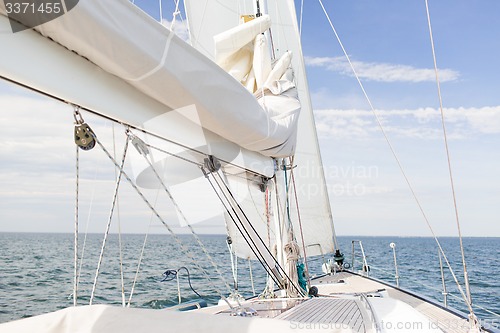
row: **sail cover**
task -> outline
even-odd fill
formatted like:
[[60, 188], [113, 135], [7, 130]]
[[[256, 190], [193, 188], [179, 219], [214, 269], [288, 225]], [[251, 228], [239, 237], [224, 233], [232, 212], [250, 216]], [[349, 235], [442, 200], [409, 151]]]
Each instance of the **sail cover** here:
[[[297, 236], [300, 229], [297, 208], [299, 208], [304, 239], [307, 255], [317, 255], [334, 251], [334, 232], [332, 218], [322, 165], [313, 114], [305, 72], [295, 8], [293, 0], [268, 0], [260, 1], [262, 9], [271, 19], [271, 33], [275, 60], [281, 59], [287, 52], [291, 53], [291, 66], [294, 71], [294, 80], [301, 107], [301, 111], [298, 123], [297, 138], [294, 159], [294, 170], [295, 188], [298, 198], [298, 206], [294, 200], [295, 195], [291, 194], [290, 215]], [[238, 26], [242, 15], [255, 14], [254, 0], [206, 0], [201, 2], [196, 0], [184, 0], [188, 19], [191, 44], [208, 57], [218, 61], [218, 50], [213, 36], [217, 36]], [[250, 182], [246, 196], [240, 199], [240, 205], [245, 208], [251, 221], [260, 232], [262, 239], [275, 238], [271, 231], [270, 238], [265, 215], [263, 217], [265, 197]], [[253, 254], [228, 220], [228, 229], [233, 241], [233, 248], [239, 257], [254, 258]], [[243, 187], [229, 177], [229, 183], [234, 188]], [[298, 236], [299, 244], [302, 248], [300, 237]]]
[[[246, 149], [259, 152], [267, 156], [288, 156], [294, 154], [297, 112], [290, 112], [289, 108], [283, 113], [269, 112], [250, 92], [216, 64], [178, 37], [171, 31], [147, 15], [128, 0], [103, 1], [99, 0], [85, 0], [78, 3], [72, 10], [53, 20], [34, 28], [43, 35], [71, 50], [171, 109], [176, 110], [191, 105], [195, 105], [200, 126]], [[5, 14], [5, 6], [0, 2], [0, 13]]]

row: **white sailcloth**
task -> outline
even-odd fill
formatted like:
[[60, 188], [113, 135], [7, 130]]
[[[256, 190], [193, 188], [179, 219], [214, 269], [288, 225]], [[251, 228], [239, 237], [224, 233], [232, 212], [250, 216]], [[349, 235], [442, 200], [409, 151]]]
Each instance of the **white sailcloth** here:
[[[295, 77], [296, 88], [301, 106], [301, 113], [299, 118], [294, 163], [297, 167], [293, 170], [298, 198], [305, 246], [308, 255], [316, 255], [334, 251], [334, 232], [332, 218], [322, 165], [311, 103], [307, 84], [294, 3], [293, 0], [267, 0], [268, 13], [272, 20], [271, 30], [274, 49], [278, 59], [290, 50], [292, 55], [291, 62]], [[253, 1], [237, 0], [219, 0], [215, 1], [207, 0], [201, 7], [197, 0], [186, 0], [185, 4], [188, 17], [191, 41], [194, 47], [212, 59], [216, 57], [215, 45], [213, 36], [221, 34], [239, 25], [240, 15], [254, 14]], [[249, 209], [248, 215], [255, 225], [260, 226], [262, 219], [262, 209], [255, 209], [255, 203], [264, 202], [263, 194], [256, 200], [257, 193], [242, 200], [241, 205]], [[300, 228], [297, 216], [297, 206], [293, 200], [294, 196], [291, 191], [290, 215], [297, 235]], [[235, 241], [233, 247], [240, 257], [253, 257], [246, 244]], [[230, 229], [231, 237], [237, 240], [241, 239], [234, 230]], [[267, 231], [261, 231], [265, 239]], [[283, 173], [279, 173], [279, 177], [283, 177]]]
[[[335, 233], [327, 188], [324, 174], [313, 111], [310, 97], [298, 26], [295, 6], [293, 0], [273, 0], [268, 2], [269, 16], [279, 18], [279, 22], [274, 26], [272, 31], [277, 50], [291, 50], [295, 56], [292, 59], [297, 85], [298, 94], [302, 108], [297, 131], [297, 144], [293, 162], [297, 167], [293, 169], [298, 200], [298, 208], [300, 212], [304, 241], [306, 247], [307, 255], [316, 255], [333, 252], [336, 246], [335, 241]], [[297, 235], [300, 228], [298, 217], [297, 206], [294, 202], [292, 188], [290, 206], [292, 222]], [[298, 236], [298, 244], [302, 247], [301, 241]]]
[[[1, 13], [5, 13], [4, 3], [0, 1], [0, 42], [2, 49], [0, 53], [0, 76], [51, 96], [105, 116], [118, 122], [130, 125], [187, 147], [195, 148], [205, 154], [215, 154], [222, 162], [229, 162], [239, 167], [270, 176], [274, 175], [274, 167], [271, 159], [256, 152], [250, 151], [196, 124], [186, 116], [185, 108], [178, 109], [183, 112], [172, 112], [172, 108], [159, 102], [118, 77], [106, 71], [87, 59], [31, 29], [13, 35], [8, 18]], [[164, 142], [166, 151], [178, 149], [178, 145], [169, 145]], [[148, 17], [147, 22], [157, 25], [163, 30], [167, 30], [153, 21]], [[111, 7], [116, 1], [106, 1]], [[200, 129], [203, 133], [203, 140], [200, 140]], [[88, 2], [79, 2], [78, 7]], [[53, 33], [62, 32], [54, 28]], [[146, 16], [141, 11], [139, 17]], [[83, 26], [93, 26], [89, 22]], [[187, 108], [196, 108], [193, 104]], [[147, 165], [143, 162], [144, 171]], [[136, 12], [137, 8], [131, 9]]]
[[[79, 1], [77, 6], [67, 13], [53, 20], [36, 27], [37, 31], [59, 44], [85, 58], [105, 71], [119, 78], [143, 93], [164, 105], [168, 109], [174, 110], [195, 104], [201, 127], [217, 134], [241, 147], [269, 156], [287, 156], [293, 154], [295, 146], [296, 117], [292, 112], [279, 117], [270, 117], [268, 113], [245, 88], [212, 61], [186, 43], [169, 30], [143, 12], [128, 0], [103, 1], [97, 0]], [[6, 15], [4, 4], [0, 2], [0, 13]]]

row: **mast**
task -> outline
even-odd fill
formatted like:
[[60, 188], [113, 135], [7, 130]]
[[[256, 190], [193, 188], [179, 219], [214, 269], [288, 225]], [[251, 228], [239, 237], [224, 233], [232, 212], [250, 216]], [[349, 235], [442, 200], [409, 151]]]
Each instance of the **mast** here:
[[[257, 4], [262, 15], [266, 15], [270, 18], [272, 35], [268, 37], [272, 42], [276, 54], [276, 58], [280, 58], [285, 52], [289, 52], [291, 56], [291, 64], [294, 74], [294, 79], [301, 108], [296, 139], [294, 162], [294, 175], [301, 216], [305, 246], [300, 242], [300, 248], [306, 247], [308, 257], [328, 253], [333, 253], [338, 246], [333, 245], [336, 244], [329, 200], [324, 177], [313, 113], [306, 78], [304, 61], [301, 48], [296, 12], [293, 0], [251, 0], [245, 4], [251, 4], [251, 8], [246, 8], [243, 1], [227, 0], [207, 1], [205, 6], [199, 6], [198, 0], [185, 0], [190, 32], [192, 36], [193, 46], [212, 59], [215, 59], [215, 44], [213, 36], [223, 33], [236, 27], [239, 21], [242, 7], [250, 10], [246, 14], [257, 13]], [[250, 198], [240, 204], [245, 207], [255, 227], [267, 238], [267, 224], [263, 219], [264, 205]], [[246, 245], [241, 243], [241, 237], [232, 236], [234, 249], [237, 255], [242, 258], [255, 258]], [[297, 207], [290, 205], [290, 214], [295, 232], [300, 230]], [[281, 229], [275, 227], [274, 217], [272, 217], [271, 243], [275, 243], [276, 231]], [[275, 198], [272, 198], [273, 214], [275, 214]], [[279, 181], [284, 178], [283, 172], [279, 171]]]
[[256, 17], [260, 17], [262, 15], [260, 7], [260, 0], [256, 0], [255, 5], [255, 7]]

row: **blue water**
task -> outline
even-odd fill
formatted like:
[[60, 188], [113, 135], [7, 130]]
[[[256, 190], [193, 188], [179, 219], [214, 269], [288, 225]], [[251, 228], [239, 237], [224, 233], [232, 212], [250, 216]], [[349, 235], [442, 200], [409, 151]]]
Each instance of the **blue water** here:
[[[52, 311], [72, 305], [73, 275], [73, 234], [60, 234], [0, 233], [0, 323]], [[193, 254], [198, 264], [206, 269], [210, 277], [211, 284], [193, 262], [182, 254], [171, 237], [163, 235], [149, 235], [140, 272], [132, 301], [134, 307], [161, 308], [177, 304], [177, 286], [175, 280], [162, 282], [162, 273], [168, 269], [176, 269], [184, 265], [190, 270], [192, 286], [211, 304], [215, 304], [219, 298], [218, 291], [226, 295], [230, 291], [190, 236], [181, 236], [182, 240]], [[370, 237], [338, 237], [347, 262], [351, 263], [351, 239], [361, 239], [365, 249], [372, 276], [394, 284], [394, 268], [392, 251], [389, 247], [390, 242], [396, 242], [397, 254], [401, 287], [409, 289], [441, 302], [441, 278], [437, 250], [433, 239], [426, 238]], [[500, 314], [500, 286], [498, 269], [500, 265], [500, 238], [466, 238], [464, 241], [474, 304]], [[118, 235], [110, 235], [101, 269], [94, 303], [121, 304]], [[88, 236], [79, 288], [78, 304], [88, 304], [102, 241], [102, 235], [92, 234]], [[122, 235], [125, 290], [128, 299], [144, 239], [143, 235]], [[232, 286], [231, 267], [224, 236], [202, 236], [203, 242], [224, 273], [224, 279]], [[458, 277], [462, 281], [461, 261], [457, 238], [443, 238], [441, 242]], [[240, 293], [247, 297], [252, 296], [248, 265], [247, 261], [240, 260], [238, 267]], [[265, 275], [257, 262], [252, 267], [257, 293], [261, 292], [265, 284]], [[185, 273], [181, 277], [181, 289], [183, 301], [197, 299], [196, 295], [190, 290]], [[475, 312], [482, 320], [497, 323], [500, 318], [478, 307]], [[449, 272], [445, 271], [448, 290], [452, 295], [460, 296]], [[311, 258], [310, 269], [313, 274], [320, 274], [321, 258]], [[451, 296], [448, 303], [454, 308], [465, 311], [463, 303]], [[83, 235], [79, 241], [82, 246]]]

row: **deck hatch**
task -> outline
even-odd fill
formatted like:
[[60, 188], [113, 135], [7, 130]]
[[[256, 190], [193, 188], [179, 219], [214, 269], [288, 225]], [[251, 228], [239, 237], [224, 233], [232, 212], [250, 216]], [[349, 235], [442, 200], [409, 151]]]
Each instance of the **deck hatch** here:
[[281, 314], [277, 318], [297, 323], [306, 323], [318, 328], [322, 327], [341, 328], [350, 328], [356, 332], [366, 332], [365, 323], [364, 323], [362, 310], [360, 309], [358, 301], [354, 299], [330, 298], [313, 298]]

